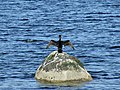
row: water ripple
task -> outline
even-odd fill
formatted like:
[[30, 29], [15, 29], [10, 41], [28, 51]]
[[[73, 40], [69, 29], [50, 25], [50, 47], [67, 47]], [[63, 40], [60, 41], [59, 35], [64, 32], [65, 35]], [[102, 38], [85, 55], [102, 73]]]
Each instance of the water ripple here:
[[[119, 57], [120, 53], [120, 41], [119, 37], [120, 29], [119, 31], [120, 25], [120, 11], [119, 6], [120, 0], [110, 0], [106, 1], [102, 0], [59, 0], [60, 1], [54, 0], [20, 0], [22, 1], [16, 0], [2, 0], [0, 3], [0, 73], [0, 90], [14, 90], [19, 89], [17, 90], [25, 89], [23, 90], [55, 89], [61, 89], [66, 90], [70, 89], [83, 90], [92, 90], [90, 89], [99, 90], [103, 89], [107, 90], [111, 89], [112, 90], [119, 89], [119, 81], [120, 75], [119, 71], [120, 71], [119, 67], [120, 63]], [[55, 39], [53, 40], [58, 40], [58, 35], [62, 33], [62, 40], [70, 40], [73, 44], [75, 46], [75, 50], [72, 50], [68, 47], [64, 47], [63, 50], [69, 54], [75, 56], [81, 60], [85, 67], [92, 76], [94, 80], [84, 86], [71, 87], [67, 86], [66, 87], [56, 86], [46, 86], [37, 84], [34, 78], [35, 71], [42, 62], [47, 55], [57, 49], [54, 47], [50, 47], [49, 49], [45, 49], [50, 40]]]

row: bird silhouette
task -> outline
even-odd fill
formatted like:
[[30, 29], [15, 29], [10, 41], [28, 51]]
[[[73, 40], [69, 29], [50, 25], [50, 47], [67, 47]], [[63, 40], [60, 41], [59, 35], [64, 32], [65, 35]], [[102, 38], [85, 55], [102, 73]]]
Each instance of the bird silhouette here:
[[62, 48], [63, 44], [65, 46], [71, 46], [72, 49], [73, 47], [73, 51], [75, 49], [71, 42], [69, 41], [71, 40], [62, 41], [61, 39], [61, 35], [59, 35], [59, 40], [58, 41], [52, 40], [49, 42], [46, 48], [48, 48], [52, 45], [58, 47], [58, 53], [62, 53]]

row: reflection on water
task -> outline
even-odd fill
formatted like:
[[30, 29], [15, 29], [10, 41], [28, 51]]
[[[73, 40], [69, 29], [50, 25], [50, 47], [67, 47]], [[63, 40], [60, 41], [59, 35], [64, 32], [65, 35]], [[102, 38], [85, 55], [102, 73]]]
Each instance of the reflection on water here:
[[83, 86], [87, 83], [91, 81], [83, 81], [81, 80], [71, 81], [57, 82], [53, 82], [42, 80], [37, 80], [38, 83], [44, 85], [46, 85], [51, 86], [49, 85], [58, 86], [67, 86], [65, 87], [70, 86], [68, 87], [81, 86], [82, 87]]

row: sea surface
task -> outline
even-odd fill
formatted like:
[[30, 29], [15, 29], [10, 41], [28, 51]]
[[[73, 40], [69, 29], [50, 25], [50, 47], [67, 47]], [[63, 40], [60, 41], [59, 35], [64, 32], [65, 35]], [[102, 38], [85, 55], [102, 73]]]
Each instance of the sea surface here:
[[[0, 90], [120, 90], [120, 0], [0, 0]], [[48, 55], [53, 51], [57, 50], [57, 48], [52, 46], [48, 49], [45, 48], [51, 39], [58, 40], [58, 35], [62, 34], [62, 40], [70, 40], [74, 46], [75, 50], [69, 47], [64, 47], [63, 50], [69, 54], [78, 58], [84, 65], [87, 70], [92, 76], [93, 80], [83, 85], [71, 86], [54, 85], [50, 85], [42, 84], [35, 80], [34, 76], [37, 69], [47, 55]]]

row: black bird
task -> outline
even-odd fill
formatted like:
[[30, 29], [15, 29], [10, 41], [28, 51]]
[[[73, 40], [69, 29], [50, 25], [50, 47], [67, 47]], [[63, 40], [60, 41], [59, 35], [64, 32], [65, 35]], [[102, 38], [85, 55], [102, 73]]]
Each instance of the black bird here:
[[53, 45], [57, 47], [58, 47], [58, 53], [62, 53], [62, 46], [64, 45], [65, 46], [69, 45], [70, 46], [74, 49], [74, 47], [69, 40], [63, 41], [61, 41], [61, 35], [59, 35], [59, 40], [57, 41], [51, 40], [47, 46], [46, 48], [49, 48], [51, 44], [52, 45]]

